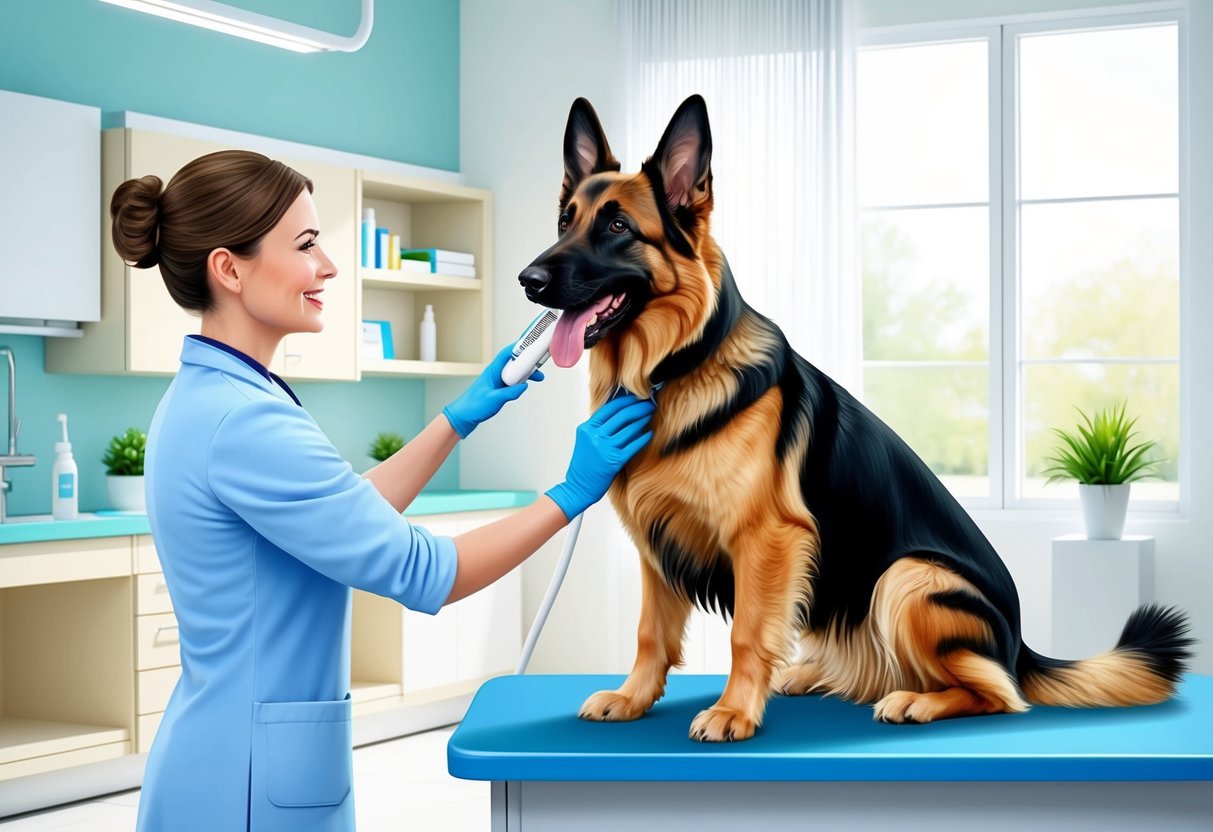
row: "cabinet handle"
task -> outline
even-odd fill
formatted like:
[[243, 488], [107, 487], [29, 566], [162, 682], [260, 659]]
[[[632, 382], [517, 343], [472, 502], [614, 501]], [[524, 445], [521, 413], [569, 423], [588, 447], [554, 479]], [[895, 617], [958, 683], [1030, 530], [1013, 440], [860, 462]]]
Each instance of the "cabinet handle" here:
[[293, 353], [289, 351], [285, 353], [285, 360], [288, 362], [297, 362], [303, 358], [302, 354], [298, 353]]
[[[157, 647], [166, 644], [175, 644], [179, 643], [179, 626], [177, 625], [158, 627], [153, 637], [153, 646]], [[163, 644], [161, 642], [161, 634], [166, 634], [172, 632], [172, 638], [166, 638]]]

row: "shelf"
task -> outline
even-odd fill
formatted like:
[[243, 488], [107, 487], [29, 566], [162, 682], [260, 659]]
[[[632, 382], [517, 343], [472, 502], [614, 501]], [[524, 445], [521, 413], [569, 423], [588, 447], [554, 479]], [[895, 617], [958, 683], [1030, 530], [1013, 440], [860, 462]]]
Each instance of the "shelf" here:
[[416, 360], [403, 360], [373, 359], [363, 358], [362, 363], [362, 375], [429, 378], [438, 377], [454, 377], [477, 376], [483, 369], [483, 364], [474, 362], [427, 362]]
[[65, 722], [57, 722], [0, 716], [0, 736], [4, 737], [0, 748], [0, 766], [30, 759], [74, 752], [95, 747], [127, 742], [131, 739], [130, 730], [123, 728], [99, 726]]
[[366, 681], [352, 680], [350, 687], [351, 700], [355, 705], [376, 700], [400, 697], [402, 693], [402, 686], [398, 683]]
[[409, 290], [448, 290], [479, 291], [482, 287], [482, 279], [429, 273], [408, 272], [396, 270], [362, 269], [361, 274], [363, 286], [371, 288]]

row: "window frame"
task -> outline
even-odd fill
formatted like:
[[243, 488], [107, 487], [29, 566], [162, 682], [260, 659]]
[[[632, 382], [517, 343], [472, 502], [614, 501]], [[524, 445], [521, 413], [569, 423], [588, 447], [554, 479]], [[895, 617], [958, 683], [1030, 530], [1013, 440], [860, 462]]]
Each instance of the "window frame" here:
[[[988, 62], [990, 287], [989, 322], [989, 465], [990, 495], [958, 498], [966, 508], [980, 510], [1056, 510], [1074, 506], [1076, 498], [1032, 498], [1020, 496], [1023, 416], [1022, 374], [1025, 364], [1019, 351], [1020, 285], [1017, 262], [1019, 226], [1017, 180], [1018, 38], [1025, 34], [1135, 27], [1142, 24], [1169, 23], [1177, 25], [1178, 101], [1179, 342], [1180, 420], [1179, 500], [1131, 500], [1132, 511], [1189, 515], [1191, 486], [1191, 434], [1190, 303], [1188, 209], [1188, 64], [1186, 4], [1169, 2], [1063, 11], [861, 29], [857, 38], [857, 50], [978, 40], [986, 41]], [[892, 206], [857, 206], [859, 211]]]

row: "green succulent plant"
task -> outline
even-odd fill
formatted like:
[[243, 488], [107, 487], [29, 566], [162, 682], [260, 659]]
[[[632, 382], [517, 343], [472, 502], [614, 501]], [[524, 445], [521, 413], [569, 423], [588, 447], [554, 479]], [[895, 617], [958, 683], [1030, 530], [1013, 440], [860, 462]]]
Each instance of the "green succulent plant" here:
[[386, 460], [402, 448], [406, 441], [404, 437], [398, 434], [390, 432], [381, 432], [375, 436], [370, 445], [367, 452], [372, 459], [380, 462]]
[[1053, 428], [1060, 441], [1053, 448], [1054, 455], [1045, 459], [1051, 465], [1044, 470], [1049, 483], [1070, 479], [1086, 485], [1118, 485], [1157, 475], [1151, 468], [1164, 460], [1143, 458], [1157, 443], [1150, 441], [1129, 445], [1137, 434], [1132, 430], [1138, 418], [1126, 419], [1126, 405], [1122, 402], [1119, 408], [1115, 406], [1096, 412], [1093, 418], [1077, 409], [1082, 420], [1076, 427], [1076, 434]]
[[125, 433], [114, 436], [103, 454], [102, 461], [107, 470], [107, 474], [113, 476], [141, 476], [144, 472], [144, 462], [146, 442], [146, 433], [132, 426]]

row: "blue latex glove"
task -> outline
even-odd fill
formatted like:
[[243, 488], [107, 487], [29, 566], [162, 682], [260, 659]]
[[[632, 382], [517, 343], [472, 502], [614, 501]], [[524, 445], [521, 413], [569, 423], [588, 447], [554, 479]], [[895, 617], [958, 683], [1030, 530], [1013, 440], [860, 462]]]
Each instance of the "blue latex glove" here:
[[[444, 408], [443, 413], [460, 437], [466, 439], [477, 425], [497, 414], [506, 403], [520, 397], [527, 387], [527, 379], [513, 386], [506, 386], [501, 380], [502, 371], [511, 356], [513, 347], [513, 342], [502, 349], [463, 394]], [[542, 381], [544, 375], [537, 369], [528, 380]]]
[[650, 399], [640, 399], [630, 393], [609, 400], [577, 429], [574, 451], [564, 481], [546, 492], [570, 521], [604, 496], [616, 475], [632, 457], [648, 443], [653, 434], [647, 430], [655, 405]]

